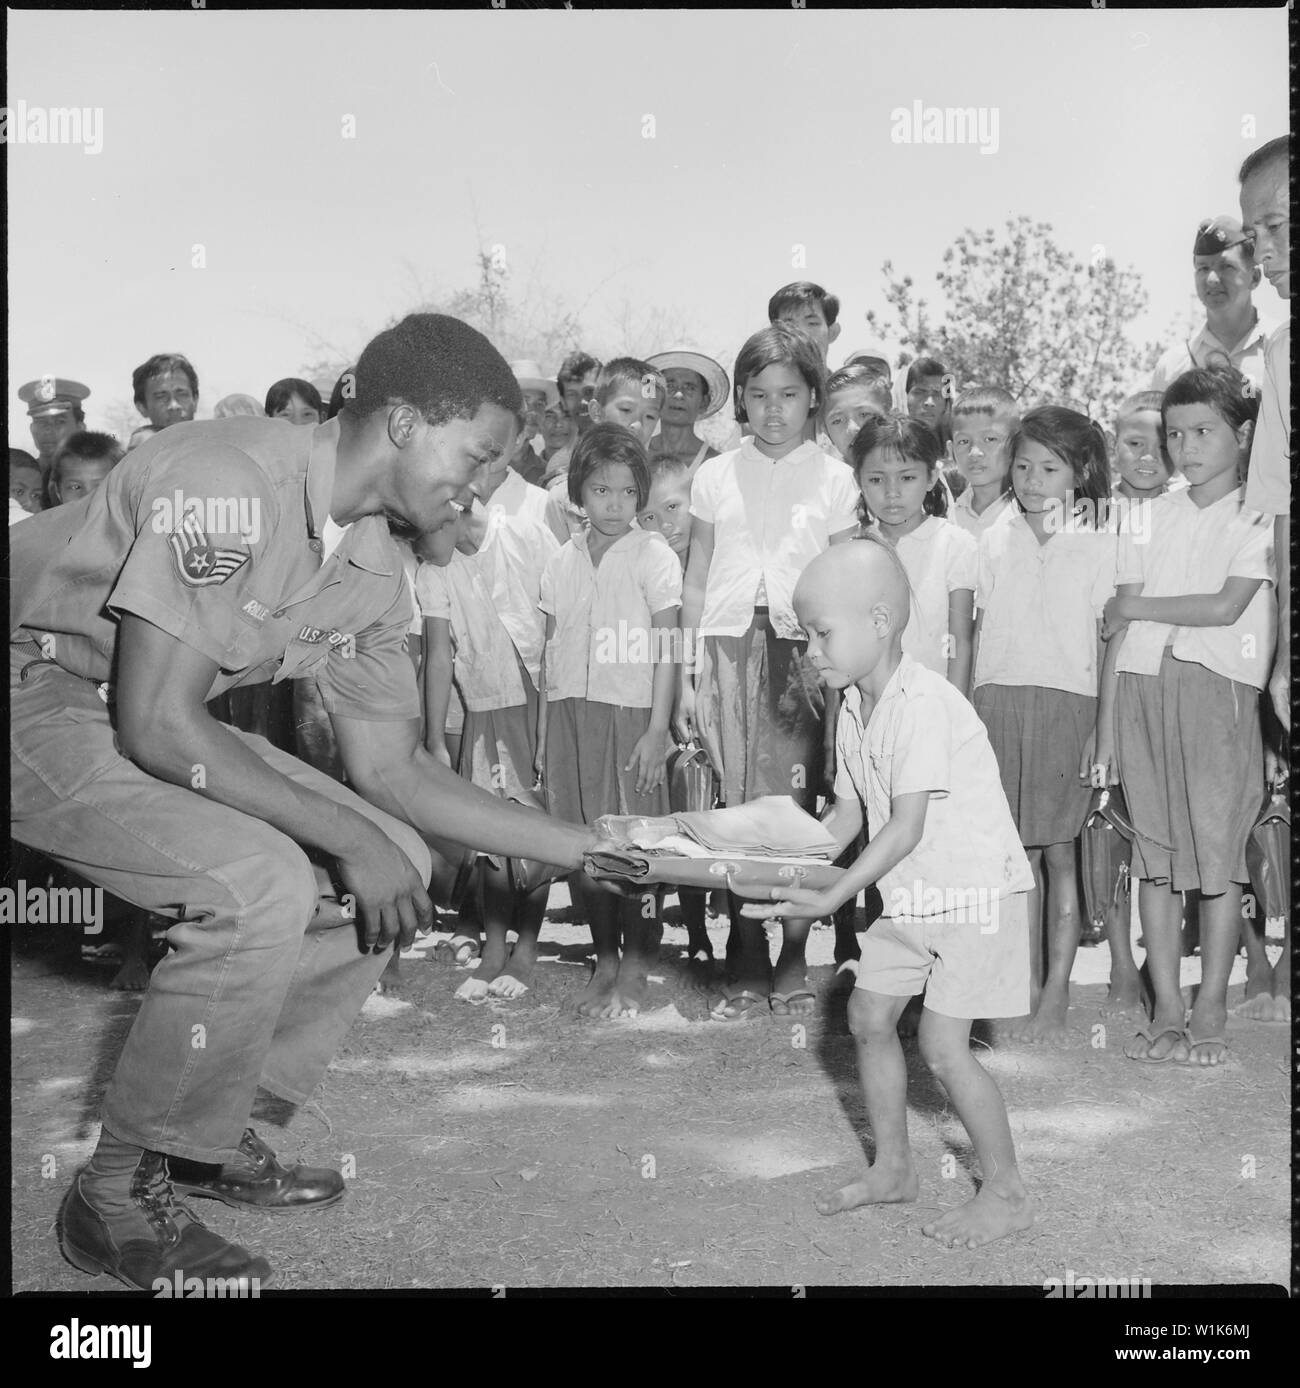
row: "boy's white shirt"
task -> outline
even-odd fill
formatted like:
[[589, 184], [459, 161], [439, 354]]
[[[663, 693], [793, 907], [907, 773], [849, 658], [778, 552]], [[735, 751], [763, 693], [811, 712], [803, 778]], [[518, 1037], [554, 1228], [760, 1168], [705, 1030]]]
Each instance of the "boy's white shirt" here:
[[953, 502], [948, 513], [948, 519], [972, 536], [976, 540], [1002, 516], [1012, 504], [1011, 492], [1004, 492], [980, 514], [973, 510], [973, 490], [968, 486]]
[[468, 709], [481, 712], [525, 703], [525, 692], [519, 669], [520, 661], [538, 688], [546, 622], [538, 606], [543, 570], [560, 547], [547, 528], [531, 520], [489, 508], [486, 532], [477, 554], [470, 556], [456, 551], [447, 567], [421, 564], [415, 581], [422, 616], [446, 618], [451, 624], [456, 682]]
[[1272, 518], [1243, 508], [1240, 487], [1206, 508], [1197, 507], [1188, 488], [1167, 493], [1151, 502], [1140, 526], [1123, 526], [1118, 540], [1116, 584], [1141, 583], [1143, 598], [1218, 593], [1229, 576], [1263, 579], [1238, 621], [1229, 626], [1186, 627], [1148, 621], [1131, 622], [1123, 631], [1115, 671], [1157, 676], [1167, 644], [1175, 658], [1199, 664], [1223, 677], [1263, 690], [1272, 666], [1276, 635], [1276, 608]]
[[1098, 694], [1097, 626], [1115, 586], [1117, 538], [1103, 531], [1058, 532], [1041, 545], [1017, 506], [1012, 508], [984, 533], [978, 544], [978, 581], [976, 600], [982, 615], [973, 686], [989, 684], [1051, 688], [1090, 697]]
[[[905, 654], [864, 725], [861, 693], [854, 684], [844, 690], [836, 730], [835, 798], [856, 796], [865, 807], [870, 837], [876, 837], [890, 817], [893, 797], [920, 791], [929, 792], [925, 825], [917, 847], [877, 881], [888, 915], [938, 915], [978, 904], [967, 893], [982, 893], [996, 897], [1031, 889], [1035, 880], [1010, 812], [987, 731], [971, 704], [943, 677]], [[891, 903], [908, 900], [911, 909], [891, 912]]]

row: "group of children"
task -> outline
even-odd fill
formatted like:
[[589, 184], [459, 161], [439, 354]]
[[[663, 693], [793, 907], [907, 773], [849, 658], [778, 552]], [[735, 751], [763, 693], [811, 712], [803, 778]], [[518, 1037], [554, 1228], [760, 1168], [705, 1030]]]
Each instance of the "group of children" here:
[[[1062, 1036], [1082, 924], [1077, 846], [1093, 790], [1119, 781], [1137, 831], [1132, 864], [1152, 995], [1151, 1021], [1125, 1051], [1136, 1062], [1222, 1062], [1228, 976], [1241, 931], [1246, 840], [1265, 789], [1259, 699], [1270, 675], [1275, 625], [1270, 527], [1241, 506], [1257, 394], [1233, 369], [1185, 371], [1166, 390], [1125, 399], [1112, 431], [1061, 404], [1026, 410], [994, 385], [957, 389], [940, 361], [912, 362], [899, 409], [885, 352], [871, 348], [827, 374], [839, 305], [822, 287], [802, 282], [777, 291], [765, 326], [742, 345], [731, 382], [717, 362], [689, 350], [601, 363], [575, 352], [550, 384], [531, 362], [517, 365], [526, 418], [515, 452], [490, 466], [473, 505], [415, 544], [410, 566], [422, 641], [426, 746], [478, 786], [573, 822], [669, 812], [665, 767], [674, 743], [704, 747], [724, 806], [776, 793], [825, 816], [848, 869], [835, 889], [756, 904], [726, 893], [730, 932], [714, 1019], [813, 1014], [804, 950], [814, 920], [845, 917], [860, 892], [876, 887], [881, 911], [861, 947], [841, 929], [836, 961], [857, 980], [850, 1012], [878, 1154], [867, 1180], [832, 1196], [826, 1209], [914, 1196], [897, 1025], [909, 1000], [926, 994], [918, 1032], [922, 1054], [949, 1091], [991, 1177], [973, 1202], [927, 1231], [950, 1243], [978, 1243], [1030, 1221], [1000, 1096], [967, 1047], [971, 1021], [991, 1017], [1025, 1040]], [[542, 865], [479, 856], [447, 954], [463, 965], [482, 955], [458, 998], [519, 998], [532, 980], [548, 890]], [[577, 1010], [595, 1018], [637, 1014], [663, 930], [663, 890], [620, 898], [575, 875], [571, 891], [591, 927], [596, 963]], [[48, 486], [55, 501], [83, 494], [111, 464], [80, 433], [61, 452]], [[1188, 1018], [1178, 984], [1183, 894], [1199, 894], [1203, 984]], [[1141, 999], [1126, 911], [1110, 914], [1113, 1007], [1134, 1010]], [[309, 382], [273, 386], [265, 410], [310, 425], [329, 413]], [[731, 401], [740, 445], [717, 454], [695, 427]], [[681, 892], [693, 953], [710, 955], [702, 893]], [[776, 920], [782, 940], [773, 965], [766, 930]]]

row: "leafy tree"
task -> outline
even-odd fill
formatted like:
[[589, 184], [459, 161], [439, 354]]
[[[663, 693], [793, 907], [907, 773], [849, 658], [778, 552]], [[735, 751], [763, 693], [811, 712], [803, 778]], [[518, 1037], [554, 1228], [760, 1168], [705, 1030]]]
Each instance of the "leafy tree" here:
[[[891, 262], [884, 262], [885, 298], [899, 325], [893, 334], [900, 346], [900, 366], [923, 354], [941, 359], [956, 378], [956, 387], [978, 384], [1003, 386], [1026, 408], [1045, 403], [1070, 404], [1104, 421], [1124, 397], [1145, 382], [1159, 350], [1155, 343], [1137, 347], [1128, 336], [1129, 325], [1146, 309], [1147, 295], [1136, 271], [1121, 269], [1099, 247], [1088, 265], [1053, 242], [1051, 226], [1022, 215], [1007, 221], [1004, 232], [965, 230], [943, 256], [942, 267], [935, 277], [946, 307], [937, 318], [926, 299], [916, 294], [911, 276], [898, 277]], [[866, 320], [874, 332], [888, 339], [891, 329], [872, 311]]]

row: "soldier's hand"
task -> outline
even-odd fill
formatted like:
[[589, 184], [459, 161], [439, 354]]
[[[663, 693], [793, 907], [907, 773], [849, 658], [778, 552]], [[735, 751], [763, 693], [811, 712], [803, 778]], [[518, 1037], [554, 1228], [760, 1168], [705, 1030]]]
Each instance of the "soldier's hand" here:
[[370, 837], [362, 839], [352, 851], [338, 859], [339, 875], [345, 887], [355, 897], [364, 946], [368, 949], [386, 949], [397, 939], [404, 950], [413, 943], [417, 929], [429, 930], [433, 923], [433, 906], [415, 867], [402, 850], [376, 827]]

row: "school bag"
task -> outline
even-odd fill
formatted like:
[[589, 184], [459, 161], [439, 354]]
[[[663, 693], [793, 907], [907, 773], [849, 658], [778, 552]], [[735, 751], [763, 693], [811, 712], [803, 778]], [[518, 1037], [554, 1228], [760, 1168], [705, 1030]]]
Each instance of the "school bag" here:
[[1098, 927], [1102, 924], [1108, 911], [1120, 905], [1129, 895], [1129, 869], [1134, 829], [1128, 818], [1122, 791], [1118, 785], [1094, 790], [1081, 833], [1081, 861], [1087, 919]]
[[675, 748], [668, 758], [667, 769], [670, 810], [673, 814], [702, 812], [713, 809], [716, 801], [716, 774], [706, 751], [692, 740], [683, 746]]
[[1259, 915], [1265, 920], [1290, 917], [1290, 809], [1282, 783], [1278, 781], [1270, 787], [1259, 815], [1248, 837], [1245, 854], [1251, 884], [1256, 900]]

